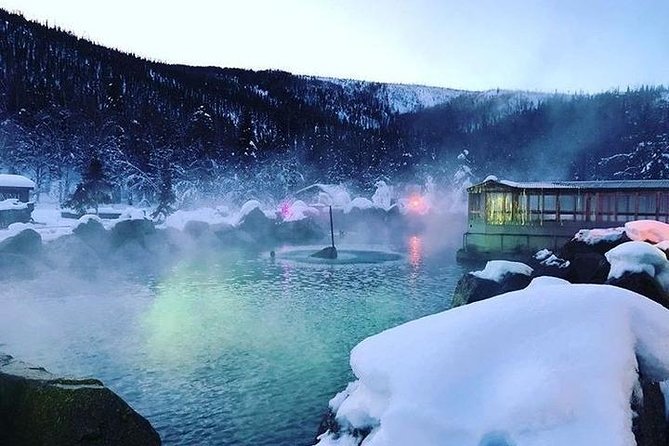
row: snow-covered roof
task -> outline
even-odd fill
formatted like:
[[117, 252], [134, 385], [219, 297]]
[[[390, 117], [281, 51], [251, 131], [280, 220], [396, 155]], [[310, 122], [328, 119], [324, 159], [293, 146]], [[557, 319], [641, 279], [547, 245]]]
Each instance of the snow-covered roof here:
[[8, 174], [0, 174], [0, 187], [23, 188], [30, 188], [34, 189], [36, 187], [33, 181], [25, 177], [20, 175]]
[[584, 181], [545, 181], [519, 182], [507, 180], [499, 180], [494, 177], [489, 177], [482, 182], [471, 187], [470, 189], [480, 187], [491, 183], [495, 183], [513, 188], [526, 189], [625, 189], [646, 189], [650, 190], [665, 189], [669, 189], [669, 180], [606, 180]]

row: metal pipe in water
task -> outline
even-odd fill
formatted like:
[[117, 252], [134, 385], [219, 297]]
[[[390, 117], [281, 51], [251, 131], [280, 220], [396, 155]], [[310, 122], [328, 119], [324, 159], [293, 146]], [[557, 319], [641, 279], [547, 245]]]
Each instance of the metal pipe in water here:
[[333, 248], [335, 247], [334, 238], [333, 219], [332, 208], [330, 205], [329, 207], [330, 226], [331, 232], [331, 243]]

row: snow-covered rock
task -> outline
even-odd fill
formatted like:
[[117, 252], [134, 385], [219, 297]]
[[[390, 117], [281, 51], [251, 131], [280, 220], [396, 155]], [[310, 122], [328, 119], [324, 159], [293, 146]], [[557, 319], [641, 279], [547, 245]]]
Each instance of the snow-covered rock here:
[[627, 222], [624, 229], [626, 234], [631, 240], [640, 241], [647, 241], [653, 243], [659, 243], [665, 241], [669, 241], [669, 224], [653, 220], [638, 220], [636, 221]]
[[574, 241], [582, 242], [588, 245], [594, 245], [603, 242], [615, 242], [621, 239], [625, 234], [625, 228], [621, 227], [615, 228], [606, 228], [602, 229], [598, 228], [592, 229], [583, 229], [577, 232], [574, 237]]
[[19, 231], [16, 231], [14, 235], [5, 239], [0, 242], [0, 255], [9, 254], [16, 254], [33, 255], [38, 253], [42, 247], [42, 240], [39, 234], [33, 229], [29, 228], [25, 228]]
[[532, 268], [525, 264], [520, 262], [516, 262], [500, 260], [494, 260], [487, 262], [484, 270], [472, 272], [473, 275], [480, 278], [500, 282], [507, 274], [519, 274], [527, 276], [531, 276], [533, 271]]
[[364, 436], [364, 446], [427, 445], [454, 446], [509, 445], [583, 445], [634, 446], [632, 399], [639, 384], [637, 366], [648, 380], [659, 381], [669, 379], [669, 311], [653, 302], [627, 290], [604, 285], [573, 285], [556, 278], [537, 278], [525, 289], [416, 320], [365, 339], [351, 352], [351, 367], [358, 380], [331, 403], [340, 432], [328, 431], [320, 436], [318, 445], [358, 445]]
[[669, 289], [669, 263], [663, 251], [648, 243], [637, 241], [632, 241], [621, 244], [606, 253], [606, 257], [611, 266], [608, 279], [614, 279], [622, 277], [626, 273], [644, 273], [655, 279], [661, 284], [665, 291]]
[[480, 301], [500, 294], [525, 288], [531, 281], [532, 268], [520, 262], [497, 261], [488, 261], [484, 270], [469, 273], [464, 275], [458, 282], [454, 291], [451, 306], [455, 307]]

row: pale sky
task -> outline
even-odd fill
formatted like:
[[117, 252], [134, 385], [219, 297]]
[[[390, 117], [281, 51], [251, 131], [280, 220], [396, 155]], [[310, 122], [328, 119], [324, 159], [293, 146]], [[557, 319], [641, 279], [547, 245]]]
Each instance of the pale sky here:
[[283, 69], [294, 73], [380, 81], [422, 84], [474, 90], [500, 88], [552, 91], [597, 91], [644, 84], [669, 84], [669, 0], [382, 0], [248, 0], [242, 1], [184, 0], [0, 0], [0, 8], [21, 11], [29, 18], [57, 25], [102, 44], [165, 62], [258, 69]]

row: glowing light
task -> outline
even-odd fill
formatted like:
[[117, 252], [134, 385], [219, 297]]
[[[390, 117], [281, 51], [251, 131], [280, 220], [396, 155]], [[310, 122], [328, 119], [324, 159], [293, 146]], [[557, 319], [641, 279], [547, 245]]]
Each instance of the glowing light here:
[[281, 203], [279, 210], [281, 217], [285, 220], [291, 216], [293, 211], [292, 210], [292, 205], [289, 201], [285, 201]]
[[429, 210], [429, 206], [426, 199], [421, 195], [415, 194], [410, 196], [407, 202], [407, 208], [410, 213], [422, 215], [426, 214]]

